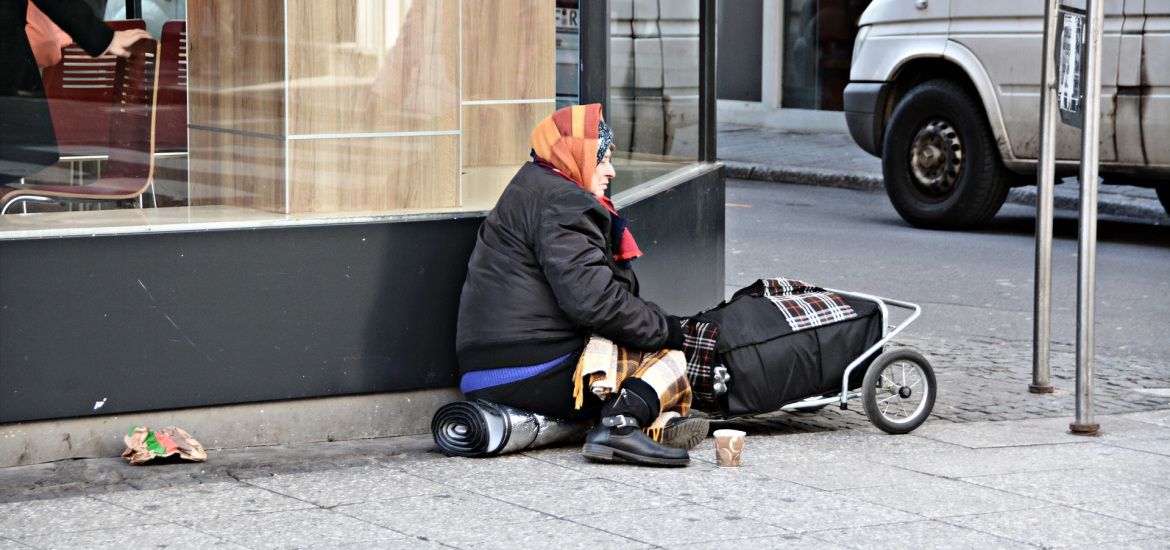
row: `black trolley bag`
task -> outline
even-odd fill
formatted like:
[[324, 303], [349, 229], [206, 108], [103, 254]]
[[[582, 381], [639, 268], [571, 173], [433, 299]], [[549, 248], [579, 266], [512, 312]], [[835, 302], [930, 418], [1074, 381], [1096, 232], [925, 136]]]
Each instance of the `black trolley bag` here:
[[[855, 316], [839, 321], [826, 321], [816, 326], [794, 329], [774, 299], [759, 294], [764, 279], [737, 292], [732, 299], [693, 317], [695, 321], [713, 324], [719, 328], [715, 348], [717, 362], [726, 368], [730, 377], [724, 393], [717, 395], [700, 390], [712, 387], [709, 370], [691, 368], [692, 386], [697, 388], [695, 407], [718, 416], [738, 416], [773, 412], [788, 404], [808, 398], [841, 393], [845, 368], [882, 338], [883, 314], [875, 302], [836, 294], [832, 295], [850, 308]], [[849, 389], [860, 388], [872, 355], [850, 374]]]

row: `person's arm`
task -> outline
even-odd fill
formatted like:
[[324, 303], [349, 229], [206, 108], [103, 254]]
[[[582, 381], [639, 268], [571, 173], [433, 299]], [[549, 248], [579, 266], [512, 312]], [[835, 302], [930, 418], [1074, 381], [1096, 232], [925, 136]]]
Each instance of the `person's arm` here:
[[80, 0], [30, 0], [46, 15], [90, 55], [96, 57], [107, 53], [123, 57], [128, 55], [127, 48], [141, 38], [149, 38], [149, 33], [140, 29], [114, 31], [93, 13], [90, 7]]
[[562, 310], [576, 323], [619, 344], [643, 350], [655, 350], [665, 348], [681, 349], [683, 336], [679, 319], [668, 315], [656, 305], [642, 300], [625, 289], [615, 278], [606, 256], [605, 239], [594, 216], [600, 215], [601, 209], [585, 207], [550, 213], [553, 209], [546, 210], [537, 240], [537, 258]]

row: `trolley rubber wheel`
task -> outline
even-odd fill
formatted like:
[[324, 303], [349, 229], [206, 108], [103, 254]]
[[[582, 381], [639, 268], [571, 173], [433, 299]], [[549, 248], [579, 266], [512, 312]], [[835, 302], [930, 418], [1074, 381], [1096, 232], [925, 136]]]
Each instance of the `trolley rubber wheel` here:
[[864, 378], [862, 399], [867, 417], [874, 426], [890, 434], [904, 434], [913, 431], [927, 419], [934, 405], [937, 391], [936, 379], [929, 362], [917, 352], [905, 348], [884, 353], [876, 358], [869, 367]]

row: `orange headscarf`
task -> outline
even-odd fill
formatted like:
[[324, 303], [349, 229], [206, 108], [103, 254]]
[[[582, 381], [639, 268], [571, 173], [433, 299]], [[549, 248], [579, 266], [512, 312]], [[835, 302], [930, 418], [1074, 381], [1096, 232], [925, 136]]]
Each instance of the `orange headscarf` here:
[[561, 108], [536, 125], [531, 134], [531, 144], [536, 156], [551, 164], [587, 191], [597, 165], [597, 156], [599, 145], [599, 124], [603, 118], [600, 104], [589, 104]]
[[[590, 184], [598, 163], [600, 142], [599, 127], [603, 120], [601, 104], [587, 104], [559, 109], [536, 125], [531, 134], [531, 141], [536, 163], [543, 166], [551, 165], [558, 173], [590, 192]], [[643, 255], [629, 230], [626, 220], [618, 214], [611, 200], [604, 196], [596, 196], [598, 200], [612, 215], [611, 234], [615, 249], [614, 260], [625, 263]]]

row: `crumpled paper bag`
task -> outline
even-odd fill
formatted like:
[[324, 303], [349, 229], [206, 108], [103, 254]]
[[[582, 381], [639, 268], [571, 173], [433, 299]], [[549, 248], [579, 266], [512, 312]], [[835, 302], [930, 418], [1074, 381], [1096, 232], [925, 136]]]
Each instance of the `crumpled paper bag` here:
[[180, 428], [168, 426], [156, 431], [151, 430], [144, 426], [134, 426], [123, 439], [127, 447], [121, 456], [127, 459], [131, 464], [138, 465], [146, 463], [157, 458], [171, 457], [177, 454], [181, 459], [196, 462], [206, 461], [207, 455], [202, 445], [189, 434]]

